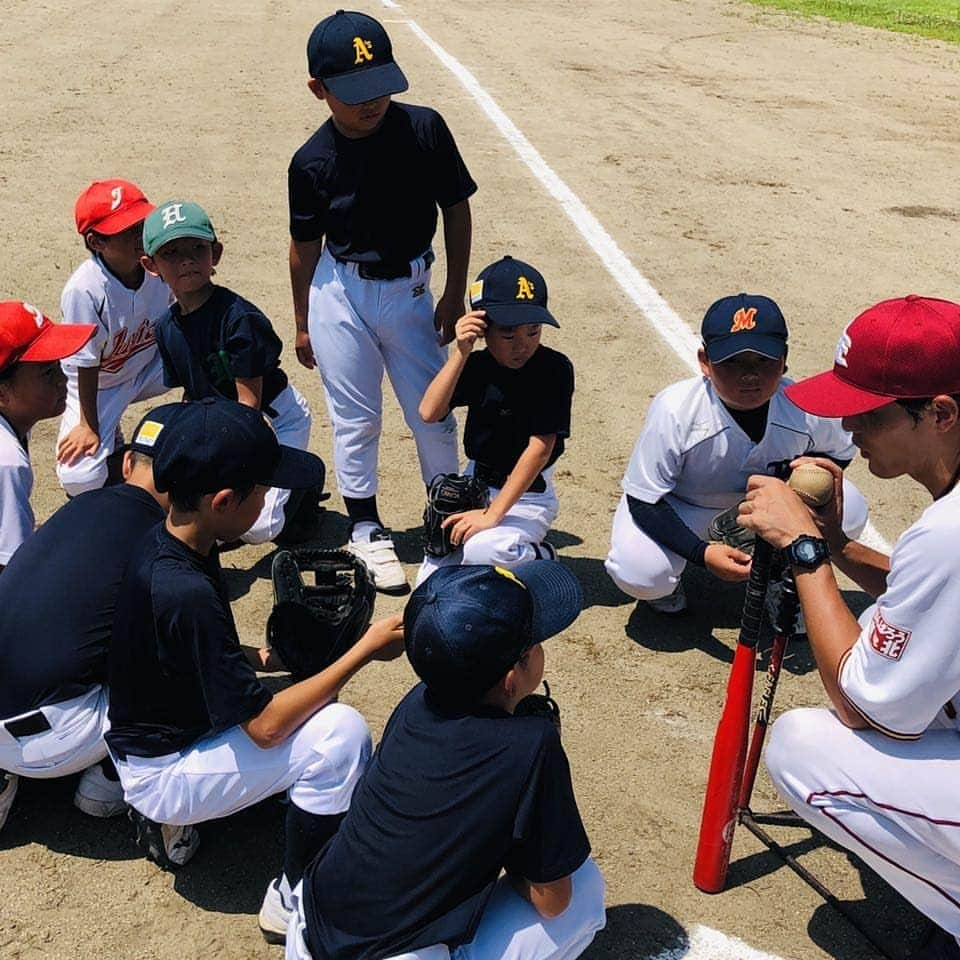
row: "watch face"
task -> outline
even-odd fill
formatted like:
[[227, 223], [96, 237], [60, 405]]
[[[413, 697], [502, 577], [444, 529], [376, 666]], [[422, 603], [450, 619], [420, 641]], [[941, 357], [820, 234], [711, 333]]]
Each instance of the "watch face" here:
[[802, 563], [812, 563], [816, 561], [818, 552], [814, 541], [809, 540], [805, 540], [795, 545], [795, 553], [798, 560]]

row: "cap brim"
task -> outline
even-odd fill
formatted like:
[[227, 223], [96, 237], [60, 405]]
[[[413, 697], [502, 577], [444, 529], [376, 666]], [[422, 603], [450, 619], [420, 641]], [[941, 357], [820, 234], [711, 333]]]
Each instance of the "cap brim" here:
[[819, 416], [830, 418], [838, 418], [857, 415], [877, 409], [894, 401], [896, 397], [879, 394], [851, 385], [836, 375], [835, 371], [831, 370], [800, 381], [786, 388], [785, 393], [789, 400], [795, 405], [806, 412]]
[[120, 210], [97, 223], [91, 230], [97, 233], [110, 236], [117, 234], [145, 220], [147, 216], [155, 210], [155, 205], [145, 200], [135, 202], [125, 209]]
[[746, 336], [739, 333], [713, 341], [705, 346], [706, 355], [711, 362], [718, 363], [744, 352], [754, 352], [772, 359], [781, 359], [786, 355], [787, 347], [786, 340], [781, 337], [761, 334]]
[[78, 351], [93, 335], [97, 327], [91, 324], [62, 324], [54, 323], [45, 328], [22, 354], [17, 359], [27, 362], [49, 362], [65, 359]]
[[165, 231], [162, 236], [157, 238], [160, 242], [148, 247], [144, 242], [144, 250], [147, 255], [151, 256], [164, 246], [174, 240], [182, 238], [193, 238], [205, 240], [212, 243], [216, 241], [216, 236], [213, 231], [185, 224], [181, 226], [175, 226]]
[[539, 643], [561, 632], [576, 620], [583, 607], [583, 592], [578, 579], [561, 563], [548, 560], [534, 560], [514, 566], [511, 571], [527, 589], [533, 602], [532, 633], [533, 643]]
[[321, 78], [323, 83], [333, 94], [336, 98], [349, 105], [356, 105], [388, 95], [404, 92], [409, 86], [406, 77], [395, 62], [388, 62], [375, 67], [365, 67], [349, 73], [327, 78]]
[[559, 324], [545, 307], [528, 303], [507, 303], [501, 304], [479, 305], [479, 309], [484, 310], [489, 321], [500, 327], [512, 328], [526, 324], [546, 324], [559, 328]]
[[280, 457], [270, 472], [256, 476], [256, 482], [263, 485], [290, 490], [306, 489], [323, 484], [325, 479], [325, 466], [321, 458], [313, 453], [284, 445], [280, 445]]

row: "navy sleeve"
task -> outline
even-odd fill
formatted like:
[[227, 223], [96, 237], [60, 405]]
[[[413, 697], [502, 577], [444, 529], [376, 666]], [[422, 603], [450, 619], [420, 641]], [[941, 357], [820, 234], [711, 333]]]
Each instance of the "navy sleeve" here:
[[574, 367], [567, 357], [559, 354], [557, 363], [544, 370], [543, 375], [534, 396], [534, 405], [530, 422], [531, 434], [536, 436], [554, 434], [564, 438], [569, 437], [570, 433], [572, 400], [574, 389]]
[[243, 308], [235, 311], [227, 321], [225, 333], [225, 348], [230, 360], [230, 368], [234, 378], [248, 379], [262, 376], [278, 362], [281, 349], [281, 343], [266, 316], [248, 304]]
[[329, 204], [329, 195], [322, 181], [322, 169], [313, 163], [308, 167], [303, 165], [297, 153], [291, 161], [288, 172], [289, 232], [294, 241], [311, 242], [321, 240], [326, 232], [326, 217]]
[[477, 186], [466, 167], [451, 133], [442, 116], [431, 110], [432, 117], [431, 134], [432, 138], [431, 165], [435, 199], [441, 209], [449, 208], [470, 197], [477, 190]]
[[156, 325], [155, 331], [157, 348], [162, 360], [164, 384], [168, 389], [184, 385], [171, 358], [166, 341], [168, 326], [173, 322], [168, 312]]
[[704, 566], [704, 557], [707, 543], [702, 540], [687, 526], [669, 503], [662, 499], [651, 505], [627, 494], [628, 507], [635, 524], [645, 533], [658, 543], [689, 561], [699, 566]]

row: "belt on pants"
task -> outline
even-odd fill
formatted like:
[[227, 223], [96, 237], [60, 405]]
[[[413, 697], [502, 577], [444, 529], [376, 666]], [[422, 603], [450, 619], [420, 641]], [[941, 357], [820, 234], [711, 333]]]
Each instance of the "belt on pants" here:
[[42, 733], [52, 729], [50, 724], [43, 712], [38, 710], [14, 719], [3, 721], [2, 725], [12, 737], [18, 739]]
[[[393, 280], [412, 276], [411, 262], [404, 260], [392, 260], [388, 261], [368, 262], [357, 262], [357, 273], [363, 279], [385, 281]], [[425, 269], [429, 269], [435, 260], [435, 256], [432, 250], [427, 250], [422, 256]], [[350, 262], [341, 260], [341, 264]]]
[[[487, 464], [474, 463], [473, 475], [490, 486], [500, 488], [504, 486], [509, 474]], [[525, 492], [542, 493], [547, 489], [546, 481], [541, 472], [534, 479]]]

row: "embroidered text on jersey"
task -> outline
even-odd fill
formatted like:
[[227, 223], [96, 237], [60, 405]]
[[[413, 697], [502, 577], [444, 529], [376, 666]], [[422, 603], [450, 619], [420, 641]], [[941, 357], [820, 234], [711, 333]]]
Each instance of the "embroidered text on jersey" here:
[[353, 44], [356, 56], [355, 61], [355, 66], [373, 59], [372, 46], [371, 41], [362, 39], [358, 36], [353, 38]]
[[887, 623], [878, 608], [874, 614], [869, 638], [871, 646], [878, 654], [892, 660], [899, 660], [911, 636], [911, 631], [906, 630]]
[[534, 284], [524, 276], [518, 277], [518, 289], [515, 299], [520, 300], [534, 300]]
[[740, 307], [734, 314], [730, 331], [732, 333], [754, 329], [756, 325], [755, 318], [757, 310], [754, 306], [746, 309]]
[[148, 321], [143, 323], [132, 333], [126, 328], [119, 329], [114, 337], [110, 354], [102, 358], [100, 364], [101, 371], [109, 373], [118, 373], [129, 358], [143, 350], [152, 347], [156, 341], [154, 323]]

